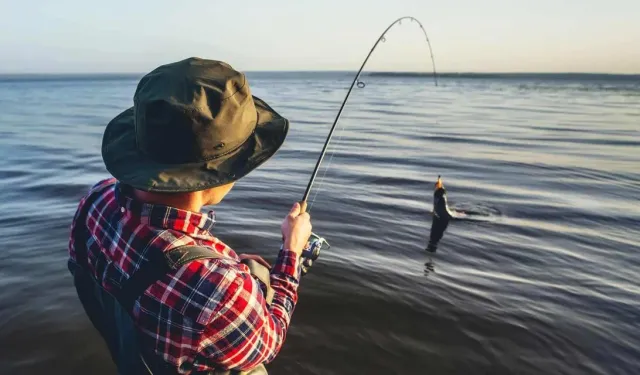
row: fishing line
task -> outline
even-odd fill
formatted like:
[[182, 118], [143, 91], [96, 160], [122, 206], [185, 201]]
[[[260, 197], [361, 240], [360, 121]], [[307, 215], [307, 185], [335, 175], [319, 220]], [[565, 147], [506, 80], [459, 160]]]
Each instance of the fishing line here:
[[[314, 195], [307, 211], [310, 213], [314, 203], [323, 185], [324, 180], [327, 173], [332, 163], [337, 148], [338, 147], [334, 146], [330, 154], [330, 158], [329, 159], [322, 175], [319, 181]], [[346, 126], [344, 124], [340, 127], [340, 131], [338, 135], [337, 143], [340, 143]]]
[[[418, 24], [424, 35], [429, 48], [430, 55], [433, 68], [434, 85], [438, 86], [435, 62], [432, 49], [431, 44], [425, 29], [420, 21], [413, 17], [409, 16], [405, 16], [397, 19], [386, 28], [376, 41], [363, 62], [354, 79], [341, 105], [328, 135], [322, 150], [308, 184], [302, 200], [300, 201], [303, 212], [307, 210], [307, 200], [314, 182], [318, 173], [319, 167], [323, 160], [337, 124], [340, 118], [347, 101], [355, 85], [359, 88], [363, 88], [367, 85], [359, 79], [363, 69], [374, 51], [380, 43], [386, 41], [386, 33], [396, 25], [400, 25], [403, 20], [409, 20]], [[335, 153], [336, 148], [334, 146], [328, 165], [325, 169], [320, 181], [321, 185]], [[338, 141], [341, 139], [344, 129], [344, 125], [341, 129]], [[319, 188], [310, 204], [313, 205], [318, 193]]]

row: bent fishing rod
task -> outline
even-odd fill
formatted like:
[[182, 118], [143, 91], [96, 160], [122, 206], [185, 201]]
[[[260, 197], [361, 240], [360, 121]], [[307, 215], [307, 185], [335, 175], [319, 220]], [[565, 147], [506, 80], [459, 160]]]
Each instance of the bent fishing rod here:
[[[347, 101], [355, 85], [359, 88], [365, 88], [365, 83], [359, 80], [362, 72], [369, 59], [379, 44], [386, 41], [386, 33], [396, 25], [401, 24], [403, 20], [409, 20], [418, 24], [424, 35], [428, 45], [433, 69], [434, 85], [438, 86], [435, 62], [430, 41], [426, 32], [421, 22], [415, 18], [410, 16], [406, 16], [397, 19], [386, 28], [378, 38], [364, 60], [360, 68], [357, 72], [339, 109], [318, 159], [300, 204], [300, 212], [307, 212], [307, 201], [312, 187], [315, 181], [320, 166], [327, 151], [328, 147]], [[307, 273], [315, 260], [319, 257], [320, 251], [326, 244], [327, 248], [329, 245], [325, 239], [313, 233], [301, 257], [302, 261], [301, 267], [303, 275]], [[333, 154], [326, 169], [325, 174], [330, 165]]]
[[353, 80], [343, 101], [341, 104], [323, 147], [312, 174], [303, 197], [300, 202], [301, 212], [307, 211], [307, 201], [312, 187], [315, 181], [320, 166], [327, 151], [328, 146], [333, 136], [337, 124], [340, 118], [347, 101], [355, 85], [363, 89], [366, 85], [359, 79], [362, 72], [369, 59], [379, 44], [386, 41], [386, 33], [396, 25], [400, 25], [403, 20], [409, 20], [418, 24], [424, 35], [429, 48], [430, 55], [433, 68], [433, 74], [435, 86], [438, 86], [435, 62], [430, 41], [425, 29], [420, 21], [413, 17], [409, 16], [405, 16], [397, 19], [386, 28], [379, 37], [367, 55]]

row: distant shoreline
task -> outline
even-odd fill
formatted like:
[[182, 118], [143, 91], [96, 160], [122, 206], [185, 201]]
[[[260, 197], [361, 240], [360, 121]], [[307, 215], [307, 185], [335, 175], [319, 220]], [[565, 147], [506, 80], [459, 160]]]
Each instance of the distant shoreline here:
[[[504, 73], [477, 73], [471, 72], [449, 73], [451, 72], [439, 73], [435, 74], [439, 78], [479, 79], [542, 79], [567, 80], [640, 80], [640, 74], [596, 73]], [[424, 78], [433, 77], [434, 73], [418, 72], [372, 72], [365, 75], [380, 77], [413, 77], [417, 78], [426, 77]]]

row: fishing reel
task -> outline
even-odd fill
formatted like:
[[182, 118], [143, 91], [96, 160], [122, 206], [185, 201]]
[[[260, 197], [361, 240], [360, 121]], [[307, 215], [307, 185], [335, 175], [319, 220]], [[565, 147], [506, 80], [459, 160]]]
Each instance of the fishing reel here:
[[314, 233], [312, 233], [308, 242], [301, 255], [301, 265], [302, 275], [305, 275], [319, 256], [322, 249], [326, 246], [327, 250], [330, 246], [326, 239], [321, 237]]

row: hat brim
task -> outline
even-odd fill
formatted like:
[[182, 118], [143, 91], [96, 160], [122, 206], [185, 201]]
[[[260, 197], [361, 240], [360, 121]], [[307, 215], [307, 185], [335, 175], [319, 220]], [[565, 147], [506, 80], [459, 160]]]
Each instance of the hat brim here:
[[185, 164], [169, 164], [156, 162], [140, 151], [136, 145], [136, 136], [134, 120], [134, 108], [129, 108], [116, 117], [107, 125], [102, 142], [102, 157], [108, 171], [121, 182], [141, 190], [152, 192], [190, 192], [203, 190], [231, 183], [243, 177], [273, 156], [283, 144], [288, 132], [289, 122], [269, 106], [262, 100], [254, 96], [254, 101], [257, 112], [257, 124], [255, 130], [243, 144], [233, 152], [209, 161]]

